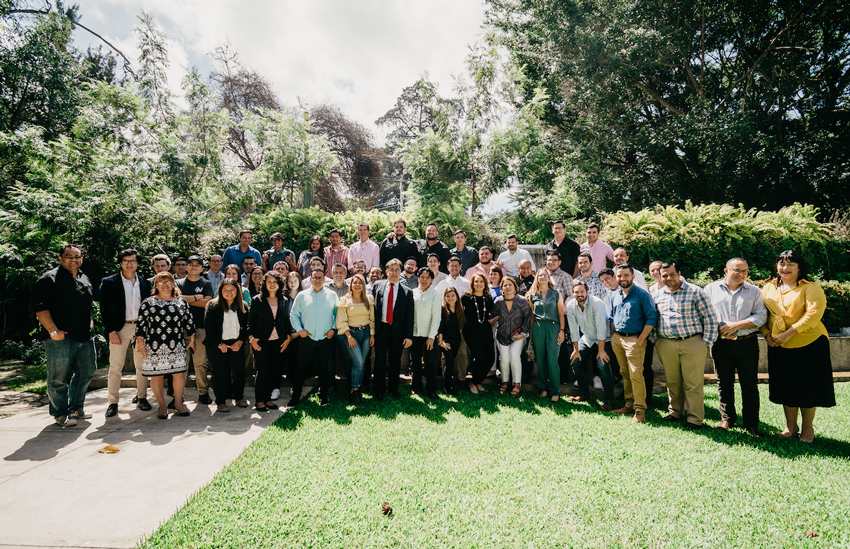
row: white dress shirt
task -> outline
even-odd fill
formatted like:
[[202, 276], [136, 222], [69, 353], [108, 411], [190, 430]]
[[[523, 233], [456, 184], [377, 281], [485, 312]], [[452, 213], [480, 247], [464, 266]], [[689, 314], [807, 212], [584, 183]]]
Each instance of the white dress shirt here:
[[499, 254], [497, 261], [502, 267], [505, 273], [510, 276], [514, 277], [519, 275], [519, 263], [527, 258], [531, 262], [532, 270], [536, 270], [531, 254], [526, 249], [518, 248], [513, 254], [508, 250]]
[[399, 293], [401, 290], [400, 288], [401, 284], [399, 283], [392, 284], [388, 280], [383, 292], [381, 320], [386, 323], [386, 317], [389, 294], [390, 286], [396, 286], [393, 290], [393, 301], [392, 306], [394, 311], [394, 305], [398, 298]]
[[132, 280], [126, 279], [122, 273], [121, 277], [125, 296], [125, 321], [136, 321], [138, 318], [138, 313], [142, 300], [138, 275]]

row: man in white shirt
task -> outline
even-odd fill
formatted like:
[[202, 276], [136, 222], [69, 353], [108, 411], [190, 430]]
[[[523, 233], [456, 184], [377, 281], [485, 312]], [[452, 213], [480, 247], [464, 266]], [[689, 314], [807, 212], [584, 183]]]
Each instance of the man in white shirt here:
[[506, 237], [506, 244], [507, 250], [499, 255], [497, 262], [502, 268], [506, 274], [512, 277], [518, 276], [519, 272], [519, 263], [524, 260], [530, 261], [532, 270], [535, 270], [535, 268], [531, 254], [526, 250], [518, 248], [518, 240], [516, 234], [512, 234]]
[[354, 267], [358, 260], [363, 260], [365, 267], [365, 272], [369, 272], [373, 267], [380, 266], [380, 247], [373, 241], [369, 239], [370, 226], [365, 221], [358, 224], [357, 232], [360, 240], [349, 247], [347, 267], [350, 274], [354, 274]]
[[[614, 252], [610, 245], [605, 242], [598, 239], [600, 230], [597, 224], [591, 224], [586, 227], [585, 237], [587, 241], [580, 246], [580, 251], [589, 253], [592, 258], [593, 270], [597, 273], [607, 266], [606, 260], [615, 261]], [[614, 265], [619, 264], [615, 262]]]
[[[623, 247], [619, 247], [613, 251], [614, 259], [614, 265], [629, 264], [629, 255]], [[635, 269], [633, 283], [645, 290], [649, 291], [644, 275], [640, 271]]]
[[430, 268], [424, 266], [418, 270], [420, 286], [413, 290], [414, 314], [413, 343], [411, 347], [411, 366], [412, 372], [411, 395], [422, 394], [423, 359], [428, 399], [437, 400], [436, 385], [435, 357], [437, 349], [435, 343], [440, 324], [442, 299], [433, 283], [434, 275]]
[[574, 296], [567, 304], [567, 319], [573, 345], [573, 350], [570, 357], [572, 367], [578, 383], [580, 395], [569, 397], [572, 402], [581, 402], [589, 400], [590, 395], [586, 371], [592, 369], [595, 363], [600, 373], [604, 392], [603, 412], [613, 409], [614, 397], [613, 377], [610, 367], [610, 359], [605, 349], [605, 341], [609, 330], [607, 310], [603, 300], [589, 294], [587, 285], [583, 280], [575, 279], [572, 288]]

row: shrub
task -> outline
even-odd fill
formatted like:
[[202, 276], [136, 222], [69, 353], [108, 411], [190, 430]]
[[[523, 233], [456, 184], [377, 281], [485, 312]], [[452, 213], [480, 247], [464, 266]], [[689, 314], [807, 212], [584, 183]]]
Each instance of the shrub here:
[[33, 340], [28, 343], [16, 341], [12, 341], [6, 340], [0, 348], [0, 359], [9, 360], [19, 360], [28, 365], [36, 365], [45, 363], [45, 356], [43, 348], [40, 342]]

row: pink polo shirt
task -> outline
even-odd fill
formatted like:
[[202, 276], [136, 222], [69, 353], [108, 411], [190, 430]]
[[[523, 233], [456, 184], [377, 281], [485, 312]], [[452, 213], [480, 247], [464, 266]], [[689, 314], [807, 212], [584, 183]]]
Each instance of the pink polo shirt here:
[[589, 253], [592, 258], [592, 270], [597, 273], [607, 267], [606, 259], [614, 260], [613, 249], [610, 245], [598, 239], [592, 246], [586, 242], [580, 245], [580, 251]]

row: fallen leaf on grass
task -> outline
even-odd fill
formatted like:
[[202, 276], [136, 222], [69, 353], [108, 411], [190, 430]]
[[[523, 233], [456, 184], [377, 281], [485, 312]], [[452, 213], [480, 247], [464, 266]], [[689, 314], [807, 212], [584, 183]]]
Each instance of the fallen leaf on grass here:
[[382, 509], [382, 513], [387, 516], [392, 515], [393, 511], [393, 510], [389, 503], [384, 501], [381, 507]]
[[112, 445], [109, 445], [97, 451], [100, 453], [111, 454], [119, 452], [120, 450], [116, 447]]
[[816, 532], [812, 530], [807, 530], [805, 534], [805, 537], [808, 538], [814, 538], [819, 536], [820, 535]]

